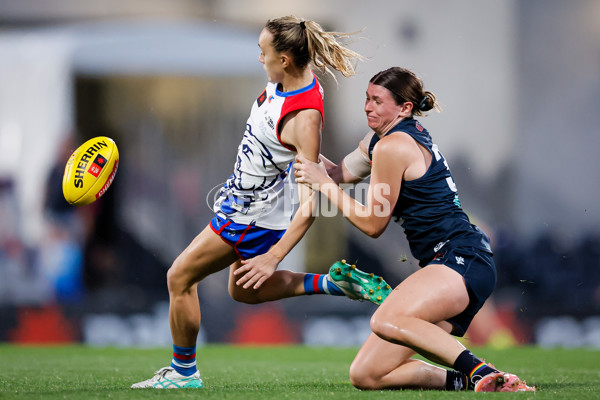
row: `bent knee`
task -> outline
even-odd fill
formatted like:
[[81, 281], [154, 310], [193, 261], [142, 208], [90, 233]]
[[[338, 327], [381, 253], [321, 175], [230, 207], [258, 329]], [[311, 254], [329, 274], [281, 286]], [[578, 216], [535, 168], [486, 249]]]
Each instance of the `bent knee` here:
[[171, 266], [168, 270], [166, 275], [167, 281], [167, 285], [169, 292], [174, 293], [179, 293], [187, 291], [194, 286], [197, 282], [190, 278], [191, 274], [186, 272], [186, 268], [185, 261], [178, 257]]
[[393, 324], [387, 318], [380, 316], [375, 313], [370, 321], [370, 327], [373, 333], [385, 340], [394, 343], [404, 345], [406, 344], [409, 336], [408, 330], [410, 329], [410, 317], [396, 317]]
[[361, 364], [355, 361], [351, 364], [349, 372], [349, 376], [351, 384], [356, 388], [362, 390], [377, 390], [381, 388], [381, 386], [379, 383], [380, 380], [376, 377], [370, 374], [368, 368]]
[[391, 329], [390, 324], [385, 316], [380, 316], [380, 313], [375, 312], [370, 320], [370, 325], [371, 331], [380, 337], [389, 336], [389, 332]]
[[166, 276], [167, 280], [167, 284], [169, 291], [173, 290], [177, 287], [180, 280], [178, 272], [176, 270], [176, 266], [174, 262], [171, 267], [168, 270]]

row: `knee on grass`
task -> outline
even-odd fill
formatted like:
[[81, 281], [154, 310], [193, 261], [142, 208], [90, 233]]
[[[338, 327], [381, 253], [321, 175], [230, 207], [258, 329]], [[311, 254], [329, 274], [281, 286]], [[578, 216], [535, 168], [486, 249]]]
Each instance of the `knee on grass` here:
[[349, 372], [349, 376], [351, 384], [356, 388], [362, 390], [377, 390], [381, 388], [379, 384], [379, 379], [369, 373], [368, 369], [364, 366], [354, 361], [351, 365]]

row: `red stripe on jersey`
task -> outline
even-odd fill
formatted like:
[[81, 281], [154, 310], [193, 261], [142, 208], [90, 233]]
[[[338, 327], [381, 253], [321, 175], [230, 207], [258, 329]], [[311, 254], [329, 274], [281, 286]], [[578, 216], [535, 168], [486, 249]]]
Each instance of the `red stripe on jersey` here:
[[324, 127], [324, 116], [323, 97], [320, 84], [313, 72], [315, 84], [313, 88], [308, 91], [286, 98], [282, 106], [280, 117], [276, 125], [276, 134], [281, 145], [290, 150], [295, 152], [297, 151], [294, 146], [283, 143], [281, 139], [281, 128], [280, 126], [285, 116], [291, 112], [306, 109], [315, 109], [320, 112], [322, 119], [322, 124]]

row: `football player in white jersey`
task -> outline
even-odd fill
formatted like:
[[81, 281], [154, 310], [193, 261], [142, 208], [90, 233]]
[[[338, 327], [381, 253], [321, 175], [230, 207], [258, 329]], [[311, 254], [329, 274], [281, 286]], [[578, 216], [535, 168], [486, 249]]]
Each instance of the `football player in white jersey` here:
[[[277, 264], [302, 237], [314, 220], [310, 212], [297, 212], [291, 219], [291, 211], [284, 206], [292, 200], [285, 201], [283, 188], [289, 183], [289, 175], [294, 158], [298, 153], [309, 160], [318, 161], [323, 123], [323, 95], [320, 84], [311, 70], [312, 66], [332, 75], [331, 67], [347, 77], [354, 74], [353, 60], [363, 57], [339, 44], [338, 39], [347, 35], [324, 31], [318, 23], [290, 16], [268, 21], [257, 40], [260, 50], [259, 60], [263, 65], [269, 81], [266, 88], [254, 103], [238, 151], [233, 173], [224, 185], [214, 206], [215, 216], [207, 226], [176, 259], [166, 275], [170, 298], [169, 318], [173, 342], [173, 358], [170, 366], [162, 368], [150, 379], [134, 384], [131, 388], [161, 388], [204, 387], [196, 363], [196, 344], [201, 318], [197, 286], [202, 279], [229, 266], [229, 293], [235, 300], [247, 303], [257, 303], [306, 294], [319, 293], [349, 295], [348, 289], [341, 289], [327, 279], [327, 275], [295, 273], [288, 271], [276, 271]], [[300, 207], [311, 211], [314, 197], [305, 186], [300, 192]], [[242, 261], [258, 256], [262, 256], [243, 266]]]

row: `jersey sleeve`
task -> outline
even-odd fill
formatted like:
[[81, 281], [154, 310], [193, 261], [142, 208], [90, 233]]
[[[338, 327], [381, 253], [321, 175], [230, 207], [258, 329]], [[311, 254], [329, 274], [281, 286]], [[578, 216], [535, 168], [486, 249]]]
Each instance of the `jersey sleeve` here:
[[294, 147], [283, 143], [281, 139], [281, 123], [287, 114], [298, 110], [307, 109], [315, 109], [320, 112], [322, 120], [322, 124], [324, 127], [324, 117], [323, 94], [321, 87], [317, 79], [315, 77], [315, 86], [308, 91], [288, 98], [284, 102], [279, 120], [277, 122], [277, 127], [276, 131], [279, 142], [285, 147], [293, 151], [297, 151]]

